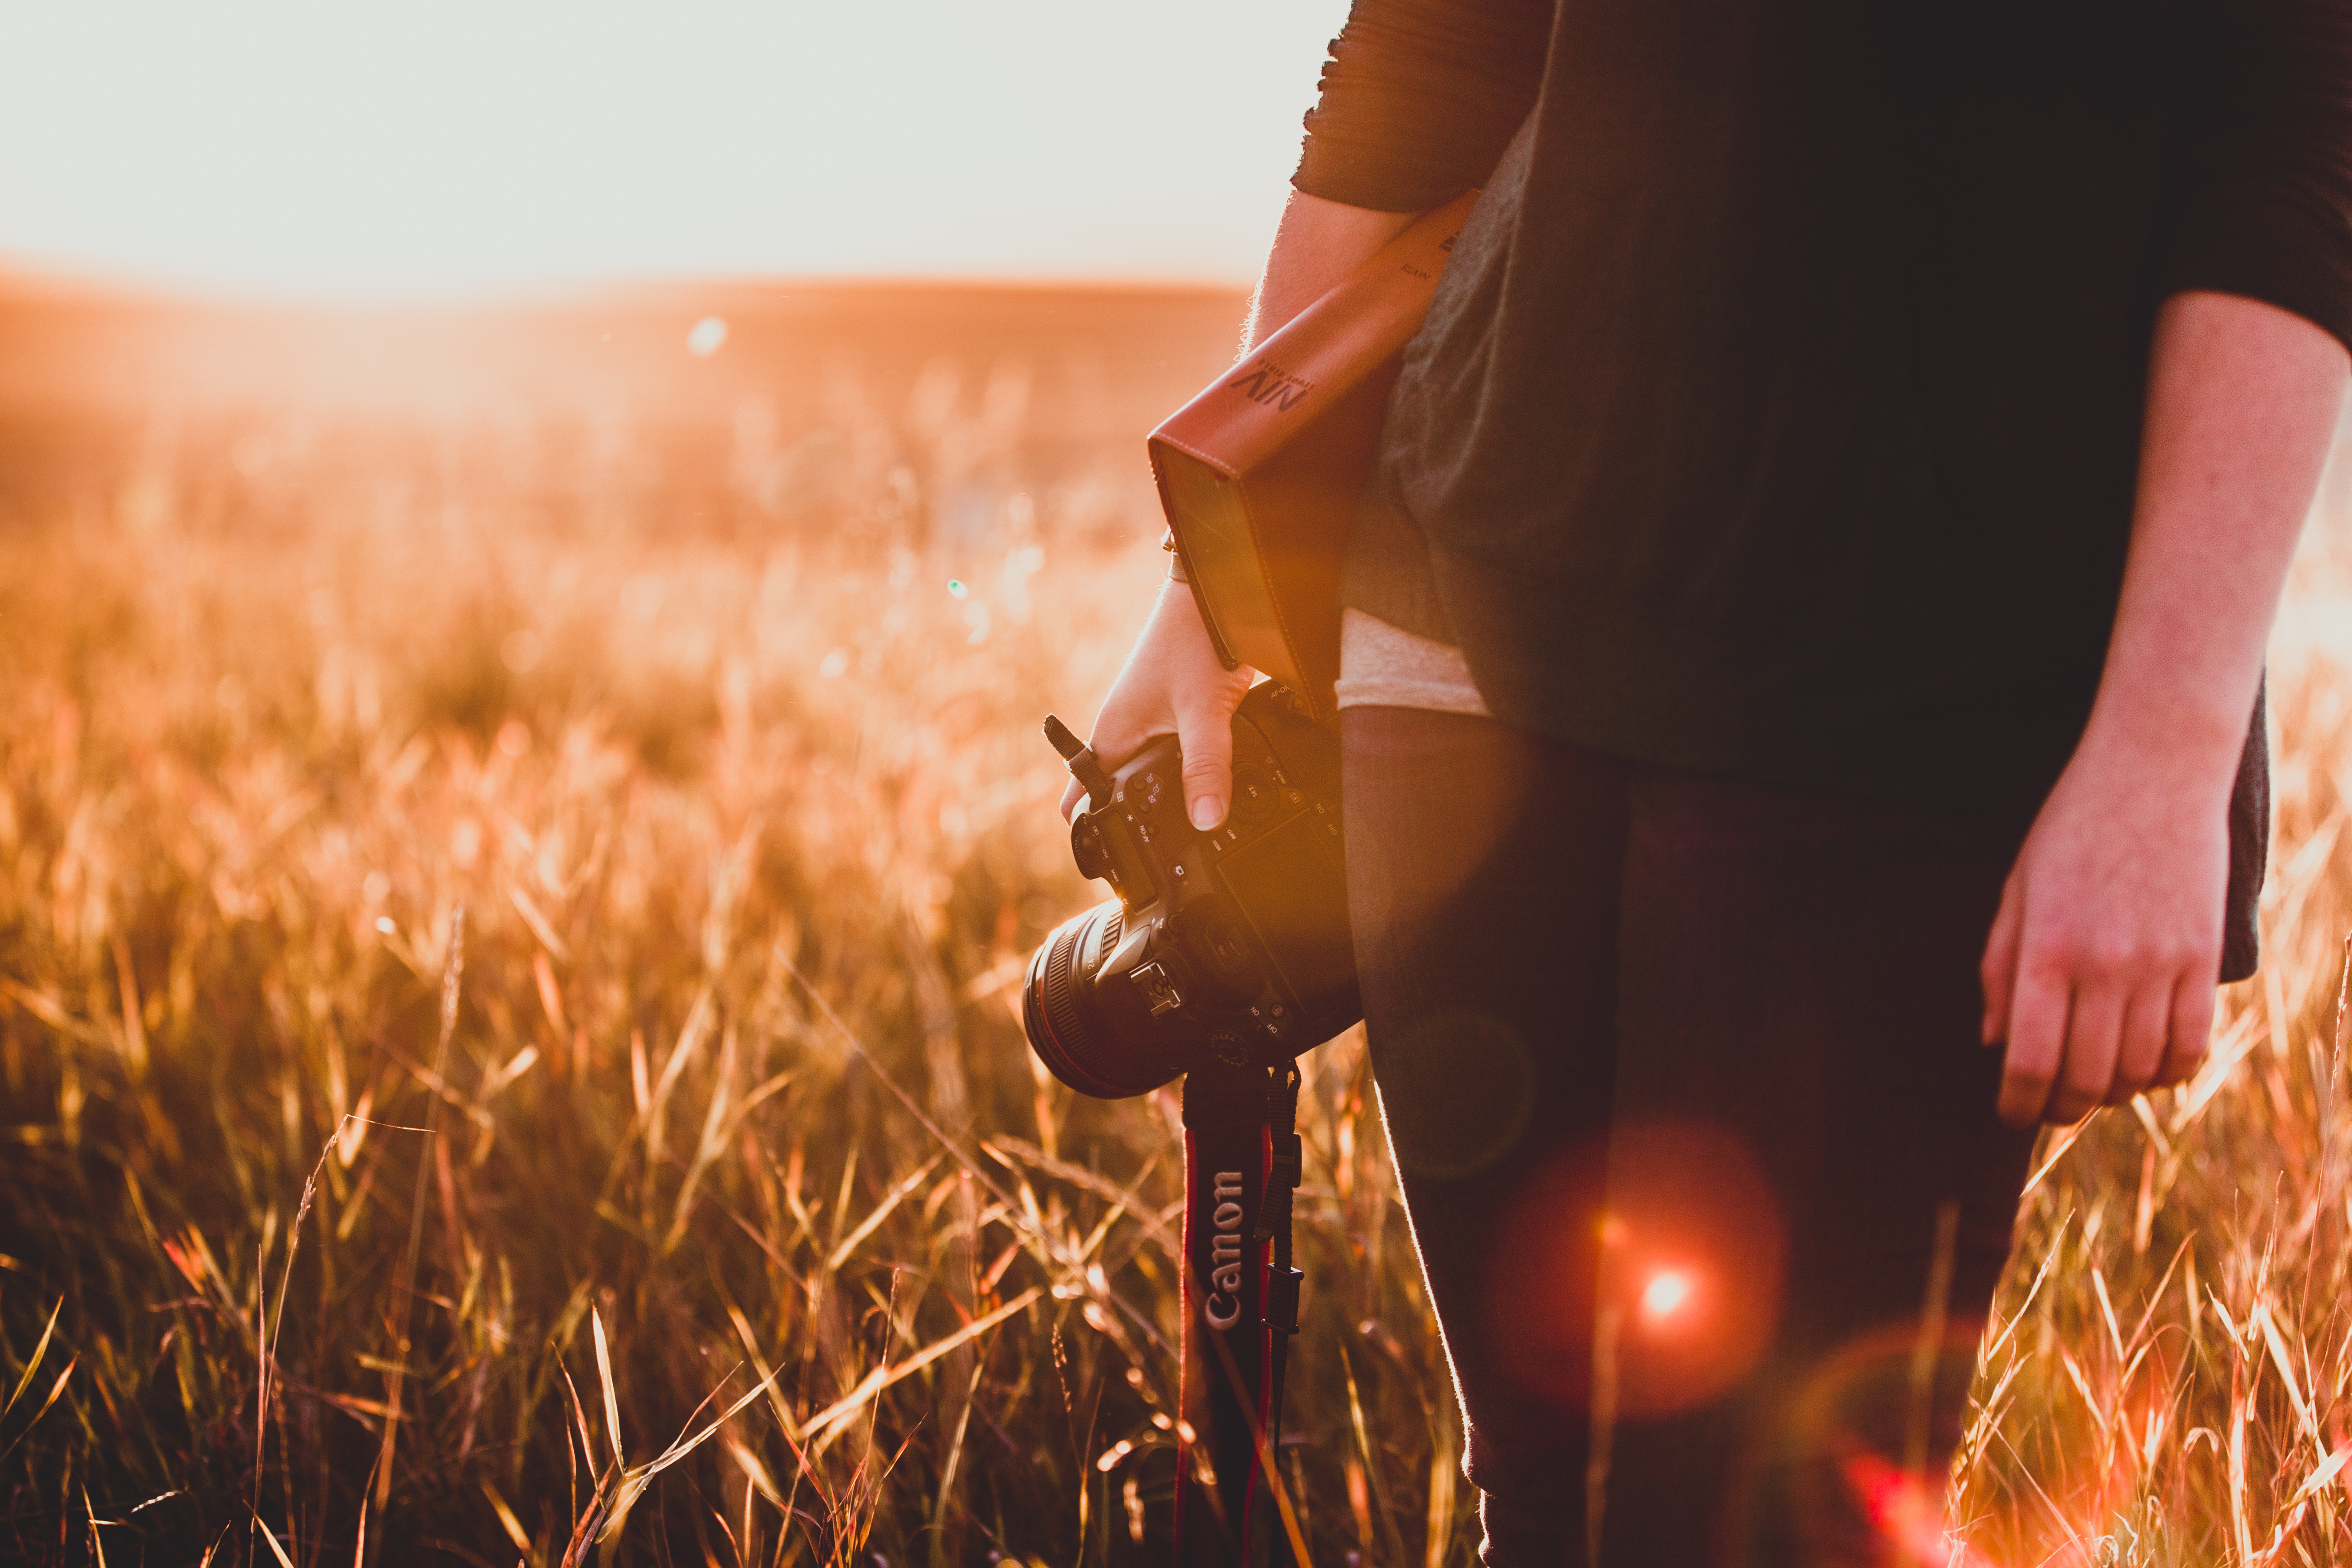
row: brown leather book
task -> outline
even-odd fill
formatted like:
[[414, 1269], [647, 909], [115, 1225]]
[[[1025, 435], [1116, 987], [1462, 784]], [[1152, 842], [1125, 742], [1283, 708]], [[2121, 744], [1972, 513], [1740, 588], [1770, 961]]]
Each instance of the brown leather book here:
[[1160, 425], [1149, 438], [1150, 460], [1169, 524], [1217, 651], [1229, 668], [1245, 663], [1291, 688], [1318, 721], [1333, 718], [1339, 642], [1339, 582], [1345, 542], [1371, 466], [1402, 350], [1423, 321], [1447, 255], [1476, 197], [1475, 190], [1422, 217]]

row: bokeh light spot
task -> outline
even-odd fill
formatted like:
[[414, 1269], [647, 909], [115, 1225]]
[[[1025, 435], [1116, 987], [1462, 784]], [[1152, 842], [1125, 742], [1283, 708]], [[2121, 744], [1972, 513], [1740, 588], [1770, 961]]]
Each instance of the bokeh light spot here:
[[1755, 1367], [1775, 1331], [1781, 1303], [1785, 1233], [1772, 1185], [1738, 1135], [1706, 1122], [1630, 1122], [1555, 1158], [1514, 1200], [1497, 1230], [1491, 1258], [1490, 1330], [1528, 1391], [1572, 1414], [1586, 1397], [1605, 1345], [1618, 1415], [1644, 1418], [1701, 1406], [1738, 1385]]
[[727, 321], [721, 317], [711, 315], [698, 320], [689, 330], [686, 340], [688, 352], [698, 357], [707, 358], [715, 353], [727, 341], [730, 331]]

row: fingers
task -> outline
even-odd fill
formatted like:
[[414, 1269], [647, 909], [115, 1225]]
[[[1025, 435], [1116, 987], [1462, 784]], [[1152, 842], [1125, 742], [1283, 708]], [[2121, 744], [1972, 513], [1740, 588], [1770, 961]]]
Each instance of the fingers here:
[[2103, 1105], [2122, 1105], [2144, 1091], [2179, 1082], [2195, 1071], [2210, 1031], [2218, 952], [2186, 958], [2197, 947], [2146, 931], [2100, 933], [2097, 921], [2084, 921], [2031, 898], [2023, 858], [2005, 884], [1979, 967], [1984, 990], [1983, 1037], [2006, 1043], [1998, 1112], [2011, 1125], [2070, 1124]]
[[2101, 1106], [2121, 1106], [2141, 1092], [2183, 1082], [2201, 1062], [2214, 1006], [2210, 985], [2197, 973], [2168, 970], [2134, 976], [2117, 969], [2034, 957], [2025, 943], [2010, 1012], [2007, 1053], [1998, 1110], [2005, 1121], [2021, 1127], [2041, 1120], [2063, 1126]]
[[1196, 703], [1178, 711], [1178, 737], [1183, 758], [1182, 780], [1188, 816], [1195, 828], [1205, 831], [1219, 825], [1224, 818], [1232, 790], [1232, 708], [1215, 703]]
[[[1087, 742], [1106, 770], [1117, 770], [1158, 735], [1165, 735], [1172, 727], [1164, 704], [1138, 700], [1136, 694], [1115, 687], [1098, 713]], [[1079, 804], [1087, 799], [1086, 788], [1074, 777], [1066, 784], [1059, 805], [1066, 822], [1072, 818]]]
[[2149, 1088], [2169, 1088], [2188, 1081], [2202, 1066], [2209, 1044], [2216, 1004], [2213, 984], [2194, 973], [2179, 978], [2171, 994], [2166, 1048]]
[[[1107, 770], [1119, 766], [1152, 737], [1142, 726], [1129, 721], [1116, 693], [1100, 712], [1087, 743]], [[1066, 782], [1058, 805], [1065, 822], [1071, 821], [1079, 805], [1087, 799], [1087, 792], [1075, 776]]]
[[2006, 1052], [1998, 1107], [2001, 1120], [2015, 1127], [2029, 1127], [2044, 1116], [2065, 1050], [2071, 1005], [2070, 988], [2063, 972], [2050, 966], [2028, 963], [2021, 968], [2009, 1009]]
[[2134, 989], [2127, 997], [2119, 1032], [2112, 1078], [2101, 1102], [2109, 1106], [2122, 1106], [2151, 1086], [2168, 1050], [2170, 1016], [2175, 996], [2175, 976], [2161, 973]]
[[1981, 961], [1984, 1034], [2007, 1040], [1998, 1109], [2011, 1124], [2074, 1121], [2103, 1104], [2115, 1105], [2193, 1072], [2210, 1024], [2229, 847], [2218, 799], [2201, 784], [2150, 789], [2148, 758], [2129, 748], [2113, 754], [2085, 740], [2025, 837], [2002, 893]]
[[2110, 972], [2095, 971], [2078, 976], [2073, 988], [2061, 1068], [2042, 1118], [2061, 1126], [2078, 1121], [2105, 1103], [2116, 1076], [2121, 1036], [2129, 1006], [2129, 992]]
[[[1184, 788], [1188, 815], [1198, 826], [1213, 826], [1223, 820], [1231, 794], [1231, 720], [1255, 673], [1244, 667], [1227, 668], [1219, 657], [1192, 594], [1180, 584], [1166, 585], [1098, 714], [1088, 744], [1106, 768], [1118, 768], [1156, 737], [1174, 731], [1185, 753]], [[1060, 806], [1066, 820], [1083, 797], [1083, 790], [1074, 783], [1064, 789]]]
[[2022, 900], [2020, 879], [2013, 872], [2005, 882], [2000, 905], [1979, 968], [1985, 1004], [1981, 1039], [1988, 1047], [2000, 1042], [2008, 1037], [2022, 929]]

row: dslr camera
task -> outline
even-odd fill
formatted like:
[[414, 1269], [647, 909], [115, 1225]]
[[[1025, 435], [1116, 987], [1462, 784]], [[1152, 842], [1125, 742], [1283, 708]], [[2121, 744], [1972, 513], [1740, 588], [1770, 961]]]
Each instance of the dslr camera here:
[[1109, 1100], [1144, 1093], [1204, 1065], [1282, 1067], [1359, 1021], [1361, 1015], [1344, 891], [1338, 738], [1303, 714], [1280, 685], [1263, 681], [1244, 697], [1233, 721], [1234, 788], [1226, 820], [1211, 831], [1195, 830], [1186, 816], [1178, 742], [1163, 736], [1113, 771], [1050, 715], [1045, 731], [1088, 795], [1071, 825], [1071, 848], [1081, 874], [1108, 883], [1116, 897], [1057, 927], [1030, 961], [1023, 998], [1023, 1017], [1030, 1045], [1055, 1077], [1083, 1094]]

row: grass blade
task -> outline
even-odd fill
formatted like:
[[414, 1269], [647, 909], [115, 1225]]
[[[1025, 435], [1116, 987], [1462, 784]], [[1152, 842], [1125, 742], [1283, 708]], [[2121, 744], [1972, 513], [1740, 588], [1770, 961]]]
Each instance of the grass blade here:
[[614, 1465], [625, 1466], [624, 1445], [614, 1380], [606, 1334], [598, 1311], [592, 1308], [591, 1315], [593, 1343], [602, 1386], [608, 1437]]
[[884, 1390], [1023, 1310], [1045, 1294], [1044, 1287], [1033, 1287], [1009, 1301], [896, 1365], [875, 1370], [851, 1392], [803, 1425], [809, 1440], [821, 1445], [844, 1428], [869, 1401]]
[[854, 1253], [857, 1246], [883, 1224], [905, 1198], [920, 1186], [944, 1156], [935, 1155], [919, 1169], [895, 1185], [866, 1217], [837, 1243], [826, 1258], [824, 1267], [826, 1272], [836, 1271]]
[[5, 1459], [19, 1445], [59, 1398], [79, 1360], [79, 1356], [69, 1361], [52, 1385], [47, 1396], [23, 1431], [4, 1449], [0, 1449], [0, 1459]]
[[62, 1294], [57, 1302], [37, 1345], [26, 1363], [24, 1371], [4, 1406], [0, 1405], [0, 1421], [12, 1411], [33, 1380], [54, 1334], [64, 1300]]

